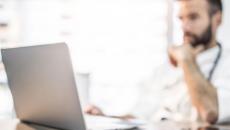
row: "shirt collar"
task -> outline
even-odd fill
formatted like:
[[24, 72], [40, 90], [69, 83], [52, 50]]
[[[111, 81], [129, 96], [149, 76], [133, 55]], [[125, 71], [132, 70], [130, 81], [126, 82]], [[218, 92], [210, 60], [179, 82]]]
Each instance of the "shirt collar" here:
[[203, 52], [198, 55], [196, 60], [199, 66], [204, 65], [202, 64], [207, 64], [211, 62], [214, 62], [218, 54], [219, 50], [218, 46], [216, 46], [214, 47], [209, 49]]

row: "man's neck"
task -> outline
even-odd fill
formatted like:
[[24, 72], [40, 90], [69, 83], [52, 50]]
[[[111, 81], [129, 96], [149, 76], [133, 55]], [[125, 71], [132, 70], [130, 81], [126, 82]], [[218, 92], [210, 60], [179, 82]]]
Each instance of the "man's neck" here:
[[215, 38], [213, 38], [206, 48], [205, 50], [208, 50], [217, 46], [217, 42]]

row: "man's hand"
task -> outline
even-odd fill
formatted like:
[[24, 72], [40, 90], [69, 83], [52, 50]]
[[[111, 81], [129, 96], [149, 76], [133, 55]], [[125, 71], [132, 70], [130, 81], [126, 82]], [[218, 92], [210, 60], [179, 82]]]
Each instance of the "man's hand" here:
[[196, 58], [198, 54], [204, 50], [204, 47], [203, 46], [199, 46], [195, 48], [194, 48], [189, 44], [184, 44], [181, 46], [171, 46], [168, 48], [168, 52], [170, 61], [171, 62], [173, 66], [178, 67], [180, 67], [185, 62], [195, 63], [196, 62]]
[[99, 116], [102, 116], [114, 118], [118, 118], [124, 120], [134, 119], [135, 117], [131, 115], [116, 116], [112, 116], [106, 115], [103, 113], [101, 109], [96, 106], [92, 105], [88, 105], [90, 106], [87, 106], [85, 110], [83, 111], [87, 114]]
[[101, 109], [96, 106], [92, 105], [89, 105], [89, 107], [88, 105], [84, 111], [86, 113], [91, 115], [104, 116], [104, 114]]

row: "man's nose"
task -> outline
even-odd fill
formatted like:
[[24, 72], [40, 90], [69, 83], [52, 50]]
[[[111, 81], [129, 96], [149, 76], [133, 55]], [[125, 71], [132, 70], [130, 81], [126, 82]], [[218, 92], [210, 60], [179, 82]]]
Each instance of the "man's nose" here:
[[187, 21], [183, 21], [182, 23], [182, 26], [183, 32], [190, 32], [192, 28], [191, 23], [192, 22], [190, 22], [186, 20]]

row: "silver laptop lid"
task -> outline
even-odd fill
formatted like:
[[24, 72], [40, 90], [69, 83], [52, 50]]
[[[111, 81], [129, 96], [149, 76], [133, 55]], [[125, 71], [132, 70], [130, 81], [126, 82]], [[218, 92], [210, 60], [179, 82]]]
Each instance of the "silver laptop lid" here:
[[57, 44], [43, 45], [17, 48], [9, 49], [2, 49], [2, 59], [6, 69], [8, 80], [9, 86], [12, 93], [17, 117], [22, 120], [25, 121], [58, 128], [70, 130], [86, 130], [85, 125], [80, 105], [79, 98], [77, 92], [71, 61], [68, 49], [66, 44], [62, 43]]

